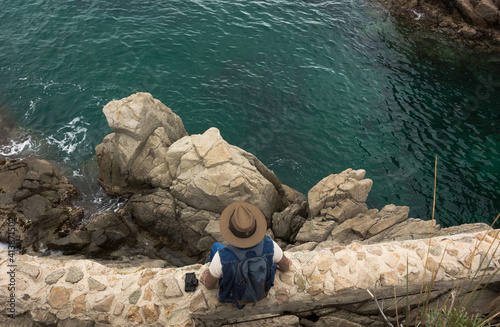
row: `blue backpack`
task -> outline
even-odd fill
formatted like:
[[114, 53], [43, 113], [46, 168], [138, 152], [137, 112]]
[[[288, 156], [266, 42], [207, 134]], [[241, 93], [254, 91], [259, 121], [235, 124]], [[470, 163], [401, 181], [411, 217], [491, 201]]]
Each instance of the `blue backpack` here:
[[219, 253], [223, 267], [223, 277], [220, 282], [219, 298], [220, 302], [227, 302], [235, 304], [237, 308], [242, 309], [246, 304], [260, 301], [267, 296], [270, 289], [274, 284], [274, 279], [276, 271], [276, 265], [273, 261], [274, 249], [274, 244], [267, 235], [262, 242], [251, 248], [246, 249], [242, 249], [231, 246], [219, 250]]

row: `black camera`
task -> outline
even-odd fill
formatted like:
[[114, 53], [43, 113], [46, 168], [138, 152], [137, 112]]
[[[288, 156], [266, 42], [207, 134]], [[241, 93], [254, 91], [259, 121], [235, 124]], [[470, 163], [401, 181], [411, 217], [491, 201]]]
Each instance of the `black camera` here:
[[185, 291], [188, 292], [193, 292], [195, 291], [197, 287], [199, 282], [194, 272], [192, 273], [186, 273], [185, 278]]

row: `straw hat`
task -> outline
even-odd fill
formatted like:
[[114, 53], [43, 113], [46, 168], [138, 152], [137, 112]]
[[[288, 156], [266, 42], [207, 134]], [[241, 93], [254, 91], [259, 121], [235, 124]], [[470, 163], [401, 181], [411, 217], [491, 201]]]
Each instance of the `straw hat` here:
[[254, 205], [244, 202], [234, 202], [225, 208], [220, 217], [220, 231], [225, 240], [235, 247], [242, 248], [246, 248], [251, 247], [257, 244], [265, 237], [267, 226], [266, 220], [262, 212]]

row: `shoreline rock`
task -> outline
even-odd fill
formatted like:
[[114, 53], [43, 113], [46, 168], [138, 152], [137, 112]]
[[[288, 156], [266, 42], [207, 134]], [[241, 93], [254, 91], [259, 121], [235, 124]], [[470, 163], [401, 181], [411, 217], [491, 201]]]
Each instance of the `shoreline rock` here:
[[492, 52], [500, 52], [500, 22], [499, 15], [500, 3], [491, 0], [380, 0], [374, 0], [384, 5], [396, 17], [402, 18], [407, 23], [418, 29], [422, 29], [436, 31], [467, 45], [483, 51]]

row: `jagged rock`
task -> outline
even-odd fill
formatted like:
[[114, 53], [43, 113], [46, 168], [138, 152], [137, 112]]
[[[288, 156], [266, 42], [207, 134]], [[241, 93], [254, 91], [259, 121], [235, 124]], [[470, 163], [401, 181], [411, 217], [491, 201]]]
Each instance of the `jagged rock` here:
[[474, 10], [474, 14], [475, 13], [484, 20], [491, 25], [497, 24], [498, 14], [498, 9], [494, 2], [491, 0], [482, 0], [475, 6]]
[[310, 220], [307, 220], [299, 231], [296, 237], [296, 241], [301, 243], [308, 242], [321, 242], [325, 240], [337, 224], [336, 222], [332, 221], [324, 221], [320, 218], [314, 218]]
[[356, 170], [348, 169], [339, 174], [333, 174], [328, 176], [322, 180], [309, 191], [308, 195], [310, 216], [312, 217], [329, 214], [330, 219], [334, 219], [341, 222], [352, 217], [352, 215], [361, 212], [366, 211], [366, 207], [365, 202], [373, 183], [370, 179], [364, 179], [365, 174], [365, 170]]
[[247, 201], [258, 207], [269, 220], [274, 212], [282, 205], [282, 187], [275, 175], [266, 168], [252, 155], [237, 147], [231, 145], [222, 139], [218, 129], [211, 128], [201, 135], [187, 136], [176, 142], [169, 148], [166, 159], [172, 181], [170, 191], [174, 197], [194, 208], [220, 213], [230, 204], [236, 201]]
[[90, 233], [83, 231], [77, 231], [65, 237], [51, 241], [47, 245], [48, 248], [53, 250], [62, 251], [66, 254], [73, 254], [78, 252], [90, 244]]
[[366, 240], [362, 243], [373, 244], [383, 242], [407, 240], [418, 239], [424, 239], [428, 238], [432, 235], [436, 235], [441, 227], [435, 223], [437, 222], [430, 220], [426, 221], [419, 219], [409, 218]]
[[125, 195], [134, 193], [139, 189], [162, 186], [166, 187], [169, 185], [158, 185], [159, 181], [164, 178], [168, 179], [168, 168], [165, 164], [164, 160], [167, 149], [174, 142], [187, 135], [181, 119], [167, 107], [147, 93], [137, 93], [126, 98], [108, 103], [103, 110], [109, 125], [114, 133], [106, 136], [102, 143], [96, 147], [99, 168], [98, 181], [108, 193]]
[[362, 241], [370, 238], [384, 231], [400, 222], [405, 220], [408, 216], [409, 211], [409, 207], [399, 207], [392, 204], [384, 207], [382, 210], [372, 209], [360, 214], [355, 217], [348, 220], [333, 229], [328, 240], [332, 240], [337, 242], [340, 244], [348, 244], [354, 241]]
[[21, 160], [9, 160], [0, 162], [0, 179], [2, 183], [0, 187], [0, 242], [9, 243], [8, 227], [9, 221], [16, 226], [16, 245], [21, 251], [38, 250], [48, 242], [61, 236], [65, 236], [72, 230], [76, 228], [77, 224], [83, 217], [83, 209], [72, 207], [71, 202], [79, 193], [77, 189], [47, 161], [34, 158], [28, 158]]
[[305, 222], [306, 218], [303, 217], [307, 215], [307, 202], [303, 201], [305, 202], [299, 203], [295, 203], [291, 205], [281, 212], [273, 214], [272, 223], [273, 221], [272, 229], [275, 237], [282, 239], [288, 242], [294, 242], [296, 236], [298, 232]]
[[96, 254], [115, 250], [127, 242], [131, 241], [130, 237], [133, 233], [124, 219], [114, 212], [108, 212], [96, 216], [81, 229], [90, 233], [90, 242], [92, 246], [88, 251], [89, 253]]

